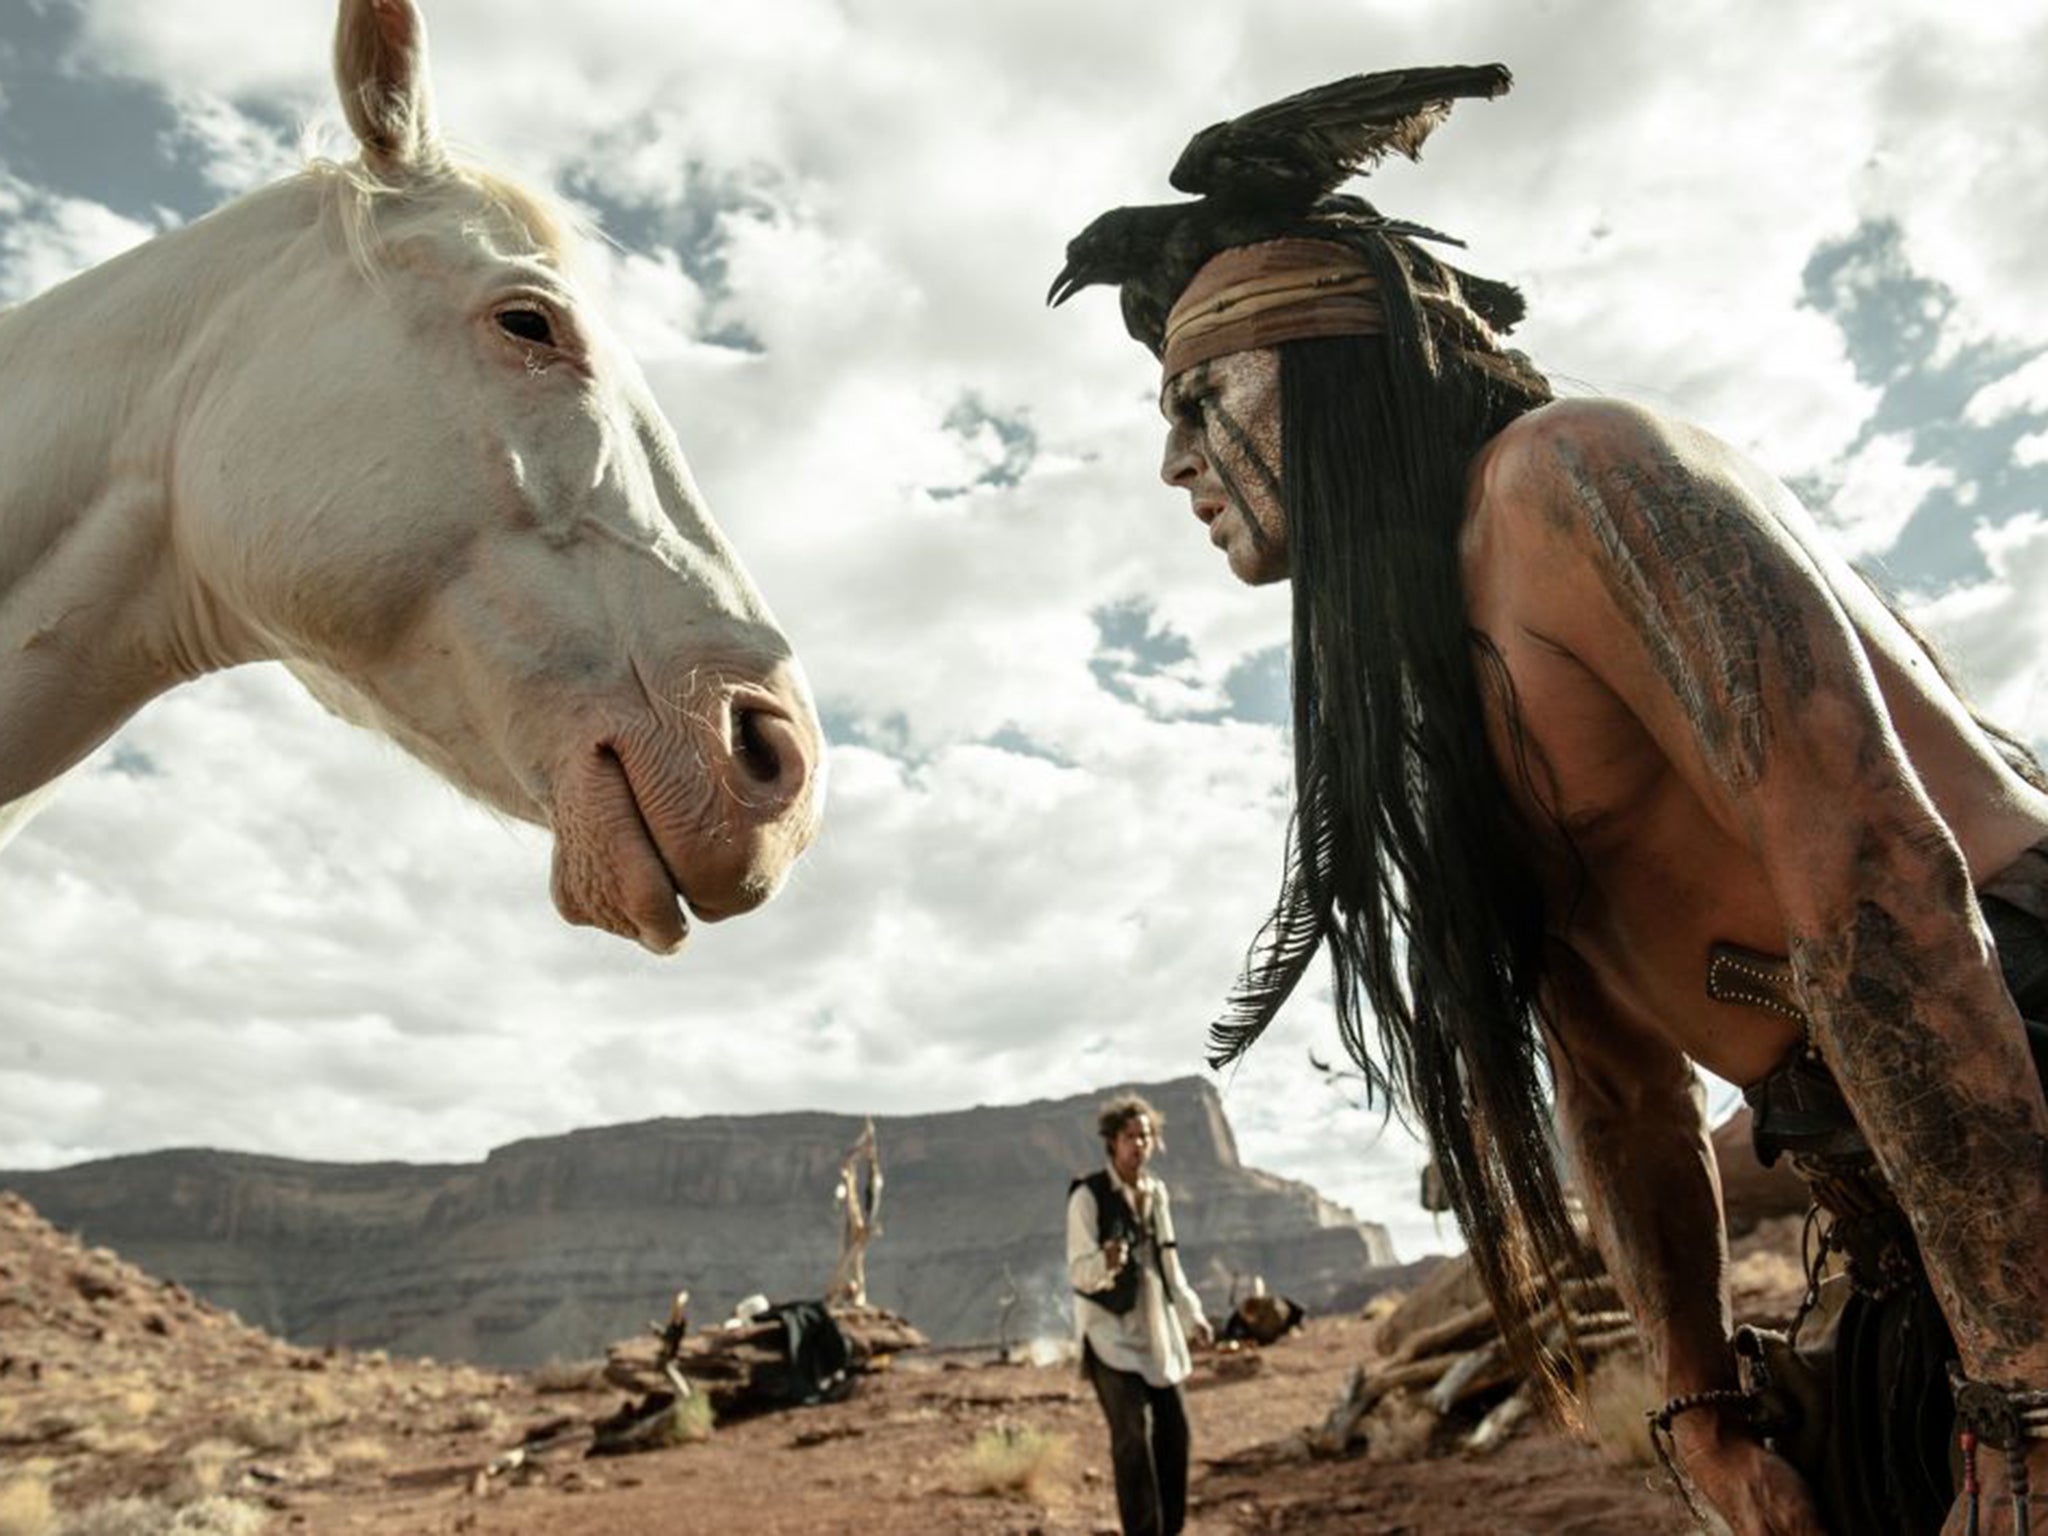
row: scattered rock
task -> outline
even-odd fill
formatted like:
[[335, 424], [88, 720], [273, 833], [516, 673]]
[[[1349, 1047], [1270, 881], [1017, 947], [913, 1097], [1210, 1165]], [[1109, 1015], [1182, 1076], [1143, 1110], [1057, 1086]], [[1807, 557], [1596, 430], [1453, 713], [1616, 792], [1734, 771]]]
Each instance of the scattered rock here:
[[71, 1283], [74, 1290], [89, 1303], [112, 1299], [122, 1295], [123, 1288], [118, 1281], [94, 1269], [80, 1268], [72, 1272]]

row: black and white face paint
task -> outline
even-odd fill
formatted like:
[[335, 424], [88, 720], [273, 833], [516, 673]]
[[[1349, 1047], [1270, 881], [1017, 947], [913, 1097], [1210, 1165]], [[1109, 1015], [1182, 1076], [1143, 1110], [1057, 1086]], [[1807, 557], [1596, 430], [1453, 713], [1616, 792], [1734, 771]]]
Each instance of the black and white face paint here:
[[1169, 427], [1161, 479], [1190, 493], [1195, 515], [1209, 530], [1211, 541], [1224, 550], [1234, 575], [1256, 585], [1286, 579], [1290, 571], [1281, 485], [1279, 358], [1277, 350], [1260, 349], [1229, 354], [1189, 368], [1168, 381], [1160, 399]]

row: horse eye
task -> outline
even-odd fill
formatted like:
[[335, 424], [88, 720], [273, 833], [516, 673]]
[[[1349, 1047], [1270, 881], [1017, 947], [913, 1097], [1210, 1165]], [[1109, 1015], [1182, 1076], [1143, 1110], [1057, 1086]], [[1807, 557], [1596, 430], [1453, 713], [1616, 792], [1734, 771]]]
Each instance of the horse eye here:
[[554, 340], [551, 323], [545, 312], [534, 308], [512, 308], [497, 312], [494, 318], [501, 331], [515, 339], [541, 345], [554, 345]]

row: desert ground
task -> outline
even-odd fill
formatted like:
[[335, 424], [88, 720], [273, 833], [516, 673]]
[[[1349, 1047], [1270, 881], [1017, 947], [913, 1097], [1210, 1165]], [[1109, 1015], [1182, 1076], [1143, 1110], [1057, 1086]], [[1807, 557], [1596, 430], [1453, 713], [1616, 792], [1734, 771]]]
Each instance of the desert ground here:
[[[266, 1336], [185, 1292], [54, 1230], [14, 1196], [0, 1194], [0, 1536], [325, 1536], [330, 1533], [670, 1536], [736, 1532], [757, 1536], [1092, 1536], [1117, 1530], [1099, 1410], [1069, 1361], [1010, 1365], [984, 1352], [900, 1352], [863, 1377], [849, 1400], [720, 1422], [651, 1453], [588, 1458], [589, 1426], [619, 1409], [625, 1395], [590, 1362], [513, 1375], [358, 1350], [308, 1351]], [[1336, 1458], [1309, 1455], [1303, 1433], [1324, 1421], [1358, 1365], [1373, 1371], [1380, 1322], [1365, 1316], [1325, 1316], [1263, 1351], [1201, 1357], [1188, 1399], [1196, 1444], [1190, 1534], [1618, 1536], [1693, 1528], [1646, 1452], [1639, 1417], [1649, 1389], [1625, 1351], [1598, 1368], [1586, 1437], [1533, 1421], [1485, 1455], [1458, 1450], [1461, 1428], [1394, 1397], [1364, 1421], [1365, 1443]], [[519, 1453], [521, 1443], [552, 1424], [551, 1449]], [[1786, 1266], [1768, 1259], [1765, 1277], [1782, 1291]]]

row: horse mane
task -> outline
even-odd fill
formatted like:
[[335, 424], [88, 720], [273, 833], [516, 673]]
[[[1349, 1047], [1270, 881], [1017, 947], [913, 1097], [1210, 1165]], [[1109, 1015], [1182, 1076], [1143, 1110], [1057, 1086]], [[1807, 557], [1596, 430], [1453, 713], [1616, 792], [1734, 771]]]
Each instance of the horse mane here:
[[560, 270], [570, 269], [583, 242], [595, 233], [591, 222], [561, 198], [523, 184], [481, 163], [443, 157], [432, 167], [396, 179], [384, 177], [360, 160], [311, 154], [302, 173], [323, 190], [338, 219], [352, 264], [370, 283], [380, 282], [386, 266], [386, 242], [377, 215], [381, 206], [399, 203], [420, 209], [461, 196], [477, 202], [524, 235], [536, 253]]

